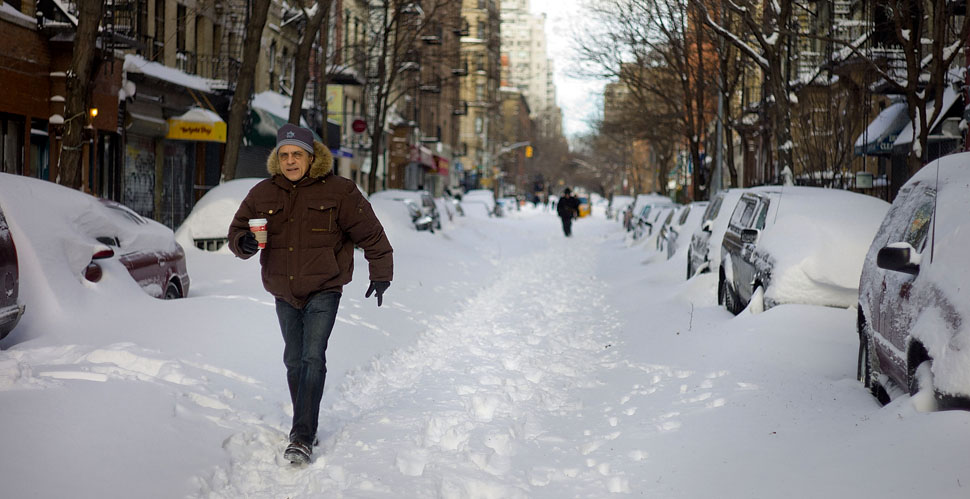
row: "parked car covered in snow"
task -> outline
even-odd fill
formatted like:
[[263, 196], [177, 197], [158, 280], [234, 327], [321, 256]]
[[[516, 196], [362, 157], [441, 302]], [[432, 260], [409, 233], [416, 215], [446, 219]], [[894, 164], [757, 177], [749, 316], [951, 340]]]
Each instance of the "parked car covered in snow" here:
[[192, 245], [200, 249], [208, 251], [219, 251], [228, 242], [228, 228], [236, 211], [247, 194], [258, 183], [264, 178], [239, 178], [222, 183], [212, 188], [196, 202], [190, 213], [176, 231], [177, 240], [186, 245]]
[[471, 216], [481, 215], [492, 216], [496, 214], [497, 206], [493, 192], [486, 189], [475, 189], [468, 191], [461, 196], [461, 203], [465, 214]]
[[0, 339], [6, 337], [18, 323], [25, 310], [25, 306], [19, 303], [19, 273], [17, 253], [16, 247], [1, 205], [0, 208]]
[[780, 304], [794, 303], [848, 308], [856, 304], [858, 293], [858, 282], [867, 250], [890, 204], [873, 197], [844, 190], [789, 186], [766, 186], [747, 189], [741, 196], [730, 218], [721, 246], [721, 263], [718, 282], [718, 302], [736, 315], [750, 304], [754, 312]]
[[889, 402], [888, 391], [894, 386], [913, 394], [923, 388], [932, 389], [940, 408], [970, 408], [970, 262], [967, 258], [967, 250], [970, 246], [970, 153], [960, 153], [941, 158], [923, 167], [900, 190], [872, 242], [863, 266], [858, 298], [858, 329], [860, 344], [857, 368], [860, 381], [884, 402]]
[[442, 227], [441, 222], [440, 213], [434, 200], [427, 191], [412, 191], [397, 189], [387, 189], [387, 190], [376, 192], [370, 196], [370, 200], [390, 199], [404, 202], [414, 225], [417, 230], [428, 230], [431, 232]]
[[742, 189], [720, 190], [709, 203], [703, 214], [700, 227], [691, 234], [690, 247], [688, 251], [686, 275], [688, 279], [699, 273], [718, 272], [720, 264], [720, 251], [722, 239], [731, 215], [741, 195]]
[[659, 217], [659, 211], [663, 208], [672, 208], [677, 205], [669, 198], [658, 194], [642, 194], [637, 196], [631, 212], [632, 216], [630, 223], [633, 233], [633, 239], [639, 239], [654, 233], [654, 227]]
[[[58, 262], [57, 269], [44, 268], [50, 272], [66, 270], [78, 278], [91, 282], [99, 282], [103, 275], [103, 263], [109, 260], [117, 260], [140, 287], [148, 294], [157, 298], [179, 298], [188, 295], [190, 282], [182, 246], [178, 244], [172, 231], [158, 222], [141, 216], [125, 206], [113, 201], [102, 199], [46, 181], [20, 176], [0, 174], [0, 194], [8, 220], [12, 220], [21, 233], [15, 234], [21, 251], [31, 251], [39, 262]], [[58, 289], [54, 292], [69, 292]]]
[[434, 231], [442, 228], [440, 214], [434, 199], [428, 191], [420, 190], [415, 190], [387, 189], [387, 190], [376, 192], [371, 195], [371, 199], [383, 199], [410, 200], [412, 205], [419, 210], [420, 215], [416, 217], [412, 217], [416, 222], [418, 218], [425, 217], [430, 218], [431, 222], [430, 226], [426, 229], [418, 229]]
[[675, 214], [670, 224], [666, 225], [662, 230], [662, 239], [658, 239], [659, 248], [666, 251], [668, 260], [674, 255], [688, 237], [698, 228], [704, 213], [710, 202], [705, 201], [699, 201], [682, 206]]
[[628, 210], [634, 201], [634, 198], [630, 196], [620, 195], [614, 195], [609, 201], [606, 211], [608, 219], [620, 219], [621, 215]]

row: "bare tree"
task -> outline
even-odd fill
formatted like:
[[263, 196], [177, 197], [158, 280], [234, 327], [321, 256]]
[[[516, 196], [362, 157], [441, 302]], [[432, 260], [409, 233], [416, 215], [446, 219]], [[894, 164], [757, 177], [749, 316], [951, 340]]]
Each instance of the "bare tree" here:
[[720, 3], [722, 11], [741, 20], [733, 32], [732, 27], [716, 19], [729, 19], [727, 15], [720, 15], [703, 2], [694, 2], [704, 13], [704, 22], [726, 41], [730, 43], [762, 70], [767, 103], [770, 110], [770, 120], [768, 124], [774, 137], [774, 149], [776, 153], [775, 169], [772, 173], [776, 178], [783, 169], [793, 165], [791, 121], [791, 99], [790, 82], [792, 29], [791, 25], [794, 1], [790, 0], [734, 0]]
[[[639, 116], [655, 117], [659, 114], [675, 120], [676, 126], [663, 130], [665, 134], [679, 133], [688, 149], [694, 168], [694, 194], [697, 199], [704, 199], [709, 178], [704, 169], [701, 152], [707, 125], [714, 116], [711, 107], [715, 86], [712, 76], [715, 63], [709, 56], [711, 41], [699, 19], [701, 12], [694, 2], [683, 2], [676, 0], [626, 0], [612, 1], [600, 0], [589, 9], [599, 27], [590, 29], [580, 37], [580, 57], [589, 73], [605, 78], [616, 79], [629, 88], [631, 105]], [[651, 129], [656, 128], [657, 121], [647, 118], [640, 136], [659, 138]]]
[[[325, 23], [323, 21], [329, 18], [333, 0], [318, 0], [313, 5], [312, 10], [305, 8], [303, 10], [306, 21], [298, 47], [296, 55], [296, 64], [289, 117], [288, 122], [299, 125], [302, 108], [302, 104], [310, 74], [310, 67], [309, 62], [312, 50], [323, 25], [320, 48], [325, 62], [327, 60], [329, 37], [329, 22]], [[327, 116], [327, 107], [325, 98], [322, 104], [323, 117]], [[322, 71], [324, 77], [321, 85], [326, 89], [326, 71]], [[324, 140], [326, 137], [327, 125], [323, 125]], [[325, 68], [326, 64], [320, 65]]]
[[[831, 41], [841, 44], [867, 64], [889, 89], [890, 93], [901, 94], [906, 99], [910, 121], [918, 135], [911, 143], [908, 159], [909, 176], [913, 174], [928, 160], [928, 140], [931, 126], [945, 111], [941, 104], [927, 110], [929, 102], [942, 103], [946, 87], [959, 78], [950, 72], [970, 34], [970, 15], [959, 11], [966, 8], [965, 3], [942, 0], [887, 0], [871, 6], [878, 11], [873, 16], [885, 22], [876, 22], [870, 36], [877, 40], [867, 40], [863, 43], [854, 43], [837, 40]], [[864, 47], [865, 43], [871, 45], [882, 45], [881, 50], [875, 52]], [[900, 50], [884, 50], [896, 46]]]
[[865, 115], [866, 100], [864, 88], [858, 86], [848, 78], [842, 78], [837, 81], [827, 78], [820, 83], [807, 85], [798, 91], [799, 97], [793, 113], [796, 118], [793, 123], [793, 137], [797, 146], [794, 151], [793, 160], [798, 172], [807, 173], [817, 179], [821, 179], [823, 172], [836, 172], [848, 170], [855, 158], [854, 141], [865, 125], [852, 117]]
[[256, 66], [258, 61], [262, 32], [265, 25], [271, 0], [253, 0], [251, 14], [246, 27], [246, 35], [243, 47], [243, 57], [236, 82], [233, 98], [230, 104], [224, 160], [222, 168], [222, 181], [234, 179], [236, 174], [236, 167], [243, 136], [243, 126], [250, 107], [250, 97], [253, 90]]
[[393, 106], [406, 95], [413, 94], [413, 87], [421, 82], [403, 78], [406, 73], [421, 73], [417, 47], [422, 37], [434, 30], [457, 28], [458, 19], [447, 19], [446, 12], [458, 12], [451, 0], [426, 0], [417, 2], [406, 0], [373, 0], [370, 4], [367, 26], [368, 34], [365, 38], [367, 82], [365, 89], [369, 117], [367, 133], [370, 139], [371, 163], [368, 179], [368, 192], [373, 193], [377, 187], [377, 175], [384, 135], [389, 113]]
[[96, 42], [100, 23], [104, 15], [104, 3], [100, 0], [77, 0], [78, 20], [70, 69], [67, 79], [67, 94], [65, 102], [65, 129], [58, 161], [56, 183], [74, 188], [81, 188], [82, 131], [86, 124], [89, 106], [89, 96], [93, 79], [97, 50]]

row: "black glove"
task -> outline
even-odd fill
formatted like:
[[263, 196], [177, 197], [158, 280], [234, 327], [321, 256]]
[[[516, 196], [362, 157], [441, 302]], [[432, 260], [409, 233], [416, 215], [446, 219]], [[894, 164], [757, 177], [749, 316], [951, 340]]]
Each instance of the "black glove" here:
[[382, 304], [383, 296], [384, 292], [388, 289], [391, 283], [388, 281], [371, 281], [370, 285], [367, 290], [365, 294], [365, 298], [369, 298], [372, 293], [376, 293], [377, 300], [379, 308]]
[[258, 250], [258, 243], [256, 239], [254, 234], [250, 231], [243, 236], [239, 239], [238, 246], [241, 252], [246, 255], [251, 255], [255, 254]]

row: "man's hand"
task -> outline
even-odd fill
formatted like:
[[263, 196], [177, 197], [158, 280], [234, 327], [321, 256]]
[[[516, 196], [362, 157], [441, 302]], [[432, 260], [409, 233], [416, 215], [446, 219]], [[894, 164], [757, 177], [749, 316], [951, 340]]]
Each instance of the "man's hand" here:
[[240, 251], [246, 255], [251, 255], [255, 254], [258, 250], [258, 243], [255, 236], [252, 232], [248, 232], [240, 238], [238, 245]]
[[373, 292], [376, 294], [378, 306], [382, 306], [383, 294], [390, 286], [390, 281], [371, 281], [370, 285], [367, 290], [365, 294], [365, 298], [369, 298]]

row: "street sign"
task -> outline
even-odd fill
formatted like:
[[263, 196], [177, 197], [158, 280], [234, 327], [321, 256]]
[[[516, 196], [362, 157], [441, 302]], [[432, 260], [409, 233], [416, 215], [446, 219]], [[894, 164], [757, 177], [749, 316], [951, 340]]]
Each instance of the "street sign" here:
[[357, 119], [353, 120], [352, 125], [352, 130], [357, 133], [363, 133], [366, 129], [366, 122], [362, 119]]

